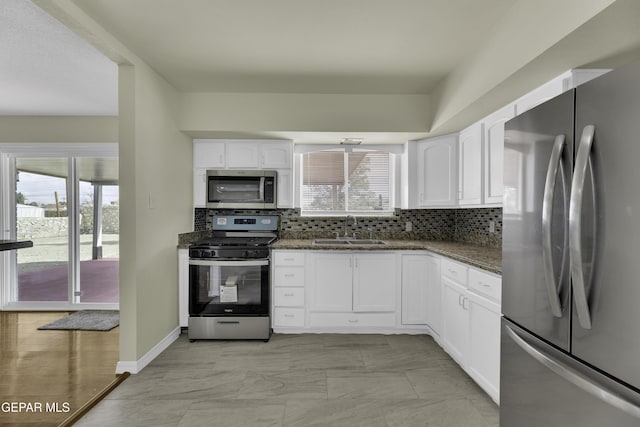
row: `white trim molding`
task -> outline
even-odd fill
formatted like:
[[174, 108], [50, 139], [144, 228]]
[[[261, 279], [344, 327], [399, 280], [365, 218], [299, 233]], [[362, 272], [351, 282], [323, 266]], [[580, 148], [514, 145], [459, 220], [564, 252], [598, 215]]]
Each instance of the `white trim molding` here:
[[136, 361], [118, 361], [116, 368], [116, 374], [121, 374], [125, 372], [128, 372], [132, 374], [136, 374], [140, 372], [150, 363], [172, 344], [179, 336], [181, 332], [180, 326], [178, 326], [152, 348], [141, 358]]

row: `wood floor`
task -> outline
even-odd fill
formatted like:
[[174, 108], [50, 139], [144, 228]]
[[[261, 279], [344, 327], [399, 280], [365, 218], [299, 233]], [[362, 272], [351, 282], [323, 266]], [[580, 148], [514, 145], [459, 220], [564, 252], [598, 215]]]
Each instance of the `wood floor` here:
[[119, 356], [119, 327], [109, 331], [74, 331], [36, 330], [40, 326], [65, 316], [68, 312], [39, 313], [0, 312], [0, 426], [57, 426], [108, 385], [116, 378], [115, 369]]

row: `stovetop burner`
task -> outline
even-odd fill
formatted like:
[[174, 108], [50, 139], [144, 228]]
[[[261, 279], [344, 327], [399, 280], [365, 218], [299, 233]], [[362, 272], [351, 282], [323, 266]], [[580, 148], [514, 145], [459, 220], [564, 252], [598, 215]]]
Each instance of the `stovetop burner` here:
[[217, 258], [231, 258], [235, 259], [252, 258], [269, 258], [269, 245], [277, 240], [278, 216], [231, 216], [215, 216], [213, 223], [213, 236], [193, 243], [189, 249], [190, 258], [202, 259]]
[[256, 237], [217, 237], [215, 236], [210, 238], [196, 242], [191, 246], [206, 246], [211, 247], [234, 246], [268, 246], [276, 240], [276, 236]]

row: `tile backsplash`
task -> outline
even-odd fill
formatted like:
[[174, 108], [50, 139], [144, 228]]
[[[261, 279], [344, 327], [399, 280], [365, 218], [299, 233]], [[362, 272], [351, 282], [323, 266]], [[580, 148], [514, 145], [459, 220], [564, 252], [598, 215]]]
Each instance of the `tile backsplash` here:
[[[502, 208], [478, 208], [476, 209], [430, 209], [396, 210], [392, 216], [378, 217], [357, 217], [357, 224], [353, 224], [353, 220], [349, 218], [348, 235], [355, 233], [359, 238], [368, 238], [371, 234], [374, 238], [389, 239], [451, 240], [500, 248], [502, 243]], [[225, 210], [224, 213], [257, 214], [277, 214], [281, 216], [280, 233], [281, 238], [294, 238], [334, 237], [335, 233], [344, 234], [345, 228], [345, 217], [301, 217], [299, 209], [279, 209], [274, 211], [254, 210]], [[212, 217], [218, 212], [212, 209], [196, 208], [194, 214], [194, 231], [203, 231], [211, 229]], [[491, 222], [494, 223], [495, 231], [490, 233]], [[411, 231], [407, 231], [407, 223], [411, 223]]]

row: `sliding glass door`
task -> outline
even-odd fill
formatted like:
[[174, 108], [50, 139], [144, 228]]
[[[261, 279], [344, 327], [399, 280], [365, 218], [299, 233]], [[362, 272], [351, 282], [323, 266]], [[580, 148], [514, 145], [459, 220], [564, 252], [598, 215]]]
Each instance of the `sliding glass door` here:
[[17, 301], [60, 301], [65, 302], [69, 300], [69, 251], [68, 176], [68, 158], [16, 158], [15, 162], [16, 168], [16, 214], [15, 223], [17, 240], [32, 240], [35, 246], [16, 252], [17, 270]]
[[118, 274], [119, 258], [119, 189], [116, 181], [109, 177], [113, 175], [117, 176], [117, 159], [91, 158], [78, 158], [76, 163], [80, 175], [78, 196], [79, 204], [79, 278], [75, 292], [76, 298], [82, 303], [117, 303], [119, 299]]
[[4, 238], [31, 240], [34, 247], [17, 250], [0, 259], [3, 268], [11, 272], [2, 276], [2, 306], [20, 309], [73, 309], [81, 305], [88, 308], [117, 308], [119, 301], [119, 220], [118, 162], [116, 150], [96, 150], [91, 146], [85, 155], [50, 156], [21, 153], [3, 154], [2, 211], [2, 224], [10, 224], [10, 229], [4, 231]]

